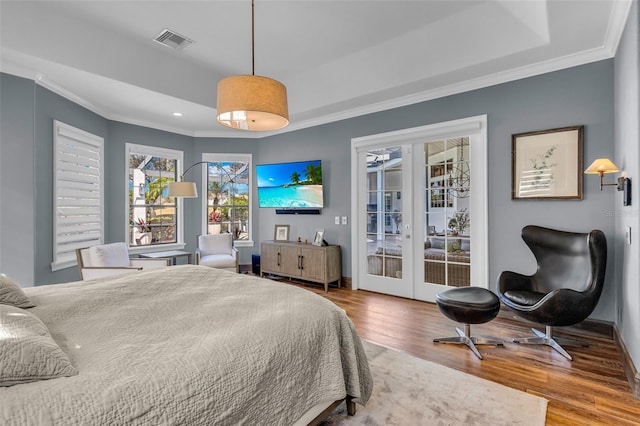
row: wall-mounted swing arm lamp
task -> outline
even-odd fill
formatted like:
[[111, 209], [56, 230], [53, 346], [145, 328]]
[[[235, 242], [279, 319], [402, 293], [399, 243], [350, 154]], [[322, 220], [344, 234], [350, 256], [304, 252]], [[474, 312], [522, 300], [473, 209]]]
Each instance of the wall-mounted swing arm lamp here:
[[596, 159], [584, 172], [586, 174], [600, 174], [600, 190], [602, 190], [604, 186], [616, 186], [618, 191], [624, 191], [623, 202], [623, 206], [631, 205], [631, 179], [627, 177], [624, 173], [618, 178], [616, 182], [606, 183], [604, 181], [604, 174], [620, 172], [619, 168], [608, 158]]
[[198, 198], [197, 189], [195, 182], [187, 182], [183, 181], [184, 175], [190, 170], [194, 167], [200, 164], [208, 163], [208, 161], [202, 161], [195, 163], [186, 169], [179, 177], [178, 181], [168, 183], [168, 189], [167, 196], [171, 197], [194, 198]]

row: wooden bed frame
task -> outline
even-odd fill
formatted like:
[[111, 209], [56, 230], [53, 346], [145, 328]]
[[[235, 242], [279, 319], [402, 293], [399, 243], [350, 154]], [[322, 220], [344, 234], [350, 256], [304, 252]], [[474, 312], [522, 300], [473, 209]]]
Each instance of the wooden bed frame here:
[[352, 416], [356, 414], [356, 405], [353, 400], [354, 398], [348, 395], [346, 398], [339, 400], [335, 401], [328, 406], [310, 422], [309, 421], [308, 426], [316, 426], [320, 424], [328, 415], [344, 401], [346, 401], [347, 411], [348, 416]]

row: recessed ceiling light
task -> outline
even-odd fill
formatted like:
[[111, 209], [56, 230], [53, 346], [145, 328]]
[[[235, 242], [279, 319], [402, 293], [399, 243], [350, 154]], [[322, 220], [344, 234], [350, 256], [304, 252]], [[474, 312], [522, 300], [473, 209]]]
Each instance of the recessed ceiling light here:
[[179, 112], [173, 112], [173, 116], [179, 117], [183, 116], [183, 114]]

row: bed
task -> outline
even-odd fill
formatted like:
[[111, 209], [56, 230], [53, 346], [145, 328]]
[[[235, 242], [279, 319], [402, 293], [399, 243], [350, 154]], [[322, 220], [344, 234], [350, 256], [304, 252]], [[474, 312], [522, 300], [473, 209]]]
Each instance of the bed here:
[[329, 301], [304, 289], [281, 283], [201, 266], [183, 265], [152, 271], [86, 281], [23, 289], [36, 306], [26, 310], [39, 318], [79, 373], [65, 377], [0, 387], [0, 425], [93, 425], [102, 424], [199, 425], [283, 425], [307, 423], [337, 401], [346, 399], [365, 404], [371, 393], [372, 381], [362, 344], [351, 322], [342, 309]]

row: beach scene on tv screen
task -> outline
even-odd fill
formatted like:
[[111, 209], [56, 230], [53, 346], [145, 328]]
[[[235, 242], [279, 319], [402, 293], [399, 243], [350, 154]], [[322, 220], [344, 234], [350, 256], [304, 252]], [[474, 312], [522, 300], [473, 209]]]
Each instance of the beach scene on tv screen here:
[[300, 162], [262, 165], [257, 166], [258, 199], [260, 207], [288, 208], [323, 208], [322, 172], [320, 160]]

